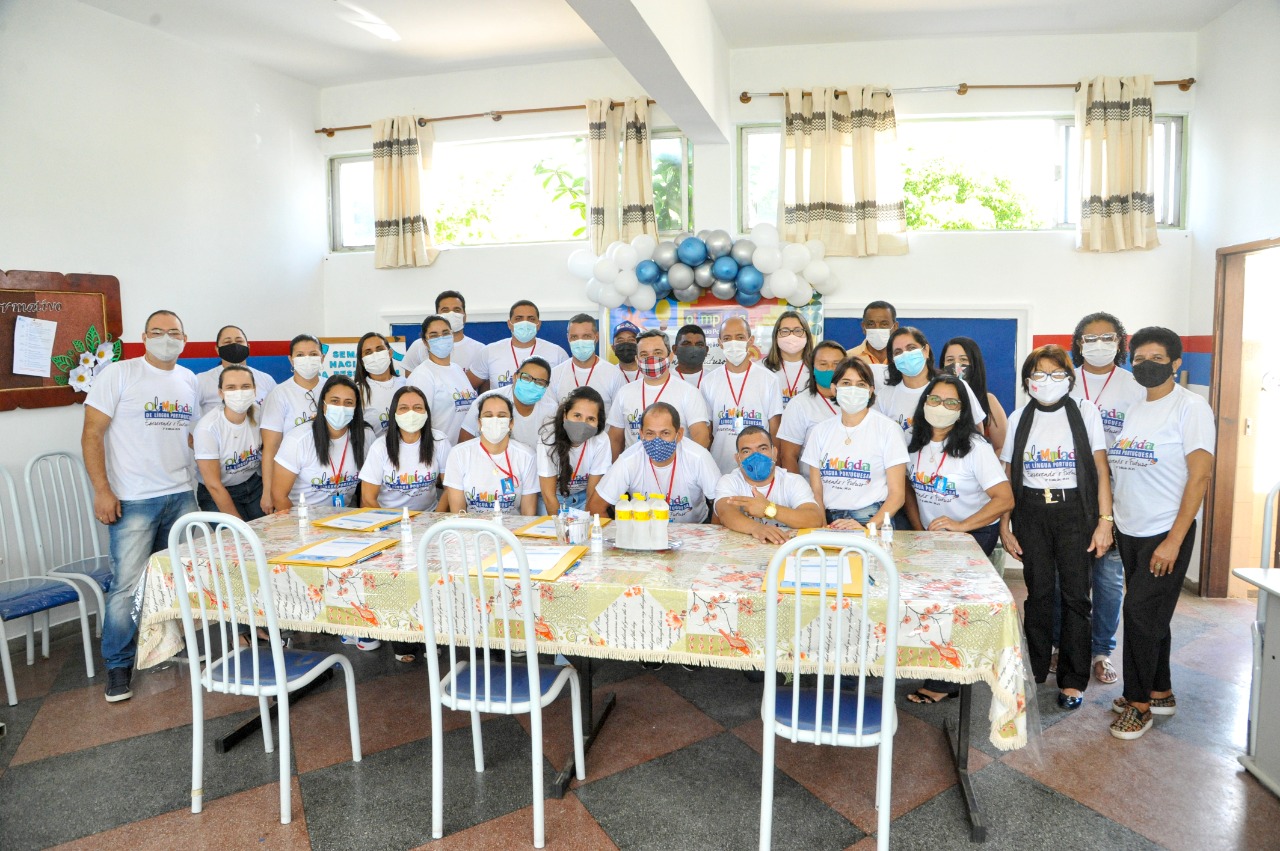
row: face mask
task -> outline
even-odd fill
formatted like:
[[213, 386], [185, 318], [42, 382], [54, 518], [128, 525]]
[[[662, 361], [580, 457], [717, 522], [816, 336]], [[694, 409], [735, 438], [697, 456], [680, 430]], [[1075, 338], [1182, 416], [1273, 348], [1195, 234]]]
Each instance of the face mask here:
[[913, 377], [919, 375], [925, 368], [926, 361], [923, 349], [913, 349], [894, 357], [894, 363], [897, 368], [904, 376]]
[[487, 417], [480, 420], [481, 435], [491, 443], [499, 443], [508, 436], [510, 429], [510, 419], [506, 417]]
[[185, 345], [185, 340], [171, 338], [166, 335], [156, 338], [147, 337], [145, 341], [146, 352], [154, 358], [166, 363], [175, 361], [183, 350]]
[[637, 344], [633, 342], [623, 342], [614, 344], [614, 352], [619, 362], [623, 364], [630, 364], [635, 362], [637, 355]]
[[428, 413], [409, 410], [396, 413], [395, 418], [396, 423], [400, 429], [410, 433], [417, 432], [423, 429], [428, 419]]
[[532, 381], [527, 379], [521, 378], [515, 382], [513, 393], [517, 401], [526, 405], [534, 405], [542, 399], [545, 393], [547, 388], [539, 386]]
[[677, 445], [675, 441], [668, 441], [661, 438], [654, 438], [642, 441], [646, 455], [656, 464], [663, 464], [674, 456]]
[[891, 331], [890, 329], [873, 329], [865, 331], [866, 341], [871, 348], [880, 351], [884, 349], [889, 342]]
[[871, 392], [865, 388], [853, 386], [842, 386], [836, 388], [836, 397], [838, 405], [844, 413], [856, 414], [867, 408], [870, 402]]
[[310, 380], [318, 376], [321, 367], [322, 359], [320, 356], [298, 356], [293, 358], [292, 364], [295, 373], [300, 377], [306, 380]]
[[830, 387], [834, 374], [834, 370], [819, 370], [815, 369], [812, 373], [814, 379], [818, 386], [825, 389]]
[[224, 362], [236, 364], [243, 363], [247, 358], [249, 354], [249, 347], [244, 344], [233, 343], [220, 346], [217, 349], [219, 356]]
[[739, 365], [746, 359], [748, 351], [748, 344], [744, 341], [725, 341], [721, 343], [721, 347], [729, 363], [735, 366]]
[[325, 405], [325, 419], [330, 426], [335, 429], [342, 429], [350, 425], [354, 418], [355, 408], [335, 405]]
[[1028, 382], [1028, 392], [1036, 401], [1045, 406], [1051, 406], [1056, 403], [1066, 395], [1069, 389], [1069, 384], [1067, 380], [1059, 381], [1047, 380], [1043, 383], [1032, 380]]
[[595, 353], [597, 344], [596, 341], [583, 339], [581, 340], [570, 341], [569, 345], [572, 356], [579, 361], [585, 361], [590, 359]]
[[374, 375], [378, 375], [388, 370], [391, 363], [391, 353], [385, 350], [366, 355], [362, 357], [362, 363], [367, 373]]
[[462, 331], [465, 324], [465, 319], [464, 314], [460, 313], [450, 312], [442, 315], [449, 324], [451, 330], [455, 333]]
[[446, 336], [431, 339], [426, 342], [431, 355], [441, 359], [445, 359], [449, 358], [454, 348], [454, 341], [452, 337]]
[[1085, 361], [1090, 365], [1096, 367], [1103, 367], [1114, 364], [1115, 358], [1118, 352], [1118, 343], [1093, 342], [1095, 343], [1082, 343], [1082, 354]]
[[760, 482], [766, 480], [772, 472], [774, 465], [773, 459], [762, 453], [756, 452], [741, 461], [741, 467], [746, 477], [752, 481]]
[[1172, 364], [1146, 360], [1134, 365], [1132, 370], [1135, 380], [1142, 386], [1146, 388], [1153, 388], [1158, 387], [1170, 379], [1173, 374]]
[[677, 359], [680, 365], [691, 371], [699, 369], [703, 366], [709, 349], [704, 345], [687, 345], [678, 347], [675, 350]]
[[779, 337], [777, 344], [780, 350], [786, 353], [793, 354], [801, 352], [805, 347], [807, 340], [802, 336], [789, 335], [785, 337]]
[[936, 428], [946, 428], [952, 426], [957, 421], [961, 414], [961, 410], [949, 410], [941, 405], [935, 406], [925, 405], [924, 410], [924, 416], [928, 424]]
[[598, 433], [597, 427], [586, 422], [581, 421], [565, 420], [563, 424], [567, 435], [572, 445], [581, 445]]
[[243, 390], [232, 390], [224, 391], [223, 397], [226, 408], [237, 414], [245, 413], [255, 402], [255, 392], [252, 388]]
[[667, 358], [663, 357], [648, 357], [639, 359], [639, 370], [648, 378], [656, 379], [662, 377], [667, 373], [669, 366], [669, 362]]
[[537, 333], [537, 326], [532, 322], [523, 320], [515, 323], [512, 329], [514, 337], [518, 342], [527, 343], [534, 339]]
[[968, 365], [957, 363], [952, 363], [946, 367], [945, 371], [964, 381], [968, 370]]

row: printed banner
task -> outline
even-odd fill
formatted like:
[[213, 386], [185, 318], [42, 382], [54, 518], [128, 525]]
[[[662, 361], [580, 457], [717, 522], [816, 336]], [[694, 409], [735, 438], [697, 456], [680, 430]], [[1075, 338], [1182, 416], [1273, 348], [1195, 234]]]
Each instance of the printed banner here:
[[[360, 337], [347, 337], [333, 338], [321, 338], [323, 360], [320, 378], [322, 382], [335, 374], [341, 374], [354, 379], [357, 355], [356, 348], [359, 342]], [[406, 351], [405, 338], [401, 336], [388, 336], [388, 340], [391, 345], [393, 364], [399, 371], [404, 372], [398, 365], [404, 358]]]

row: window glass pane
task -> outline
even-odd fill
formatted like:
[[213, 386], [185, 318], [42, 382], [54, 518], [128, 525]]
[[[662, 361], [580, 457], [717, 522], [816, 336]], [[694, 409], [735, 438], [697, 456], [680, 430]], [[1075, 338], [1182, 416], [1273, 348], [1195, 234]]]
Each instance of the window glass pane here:
[[1166, 190], [1168, 138], [1168, 125], [1164, 122], [1158, 121], [1153, 124], [1154, 150], [1154, 173], [1155, 217], [1157, 222], [1163, 223], [1167, 222], [1166, 203], [1168, 194]]
[[371, 160], [341, 161], [338, 166], [338, 192], [341, 208], [339, 212], [340, 220], [341, 248], [373, 246], [374, 241], [373, 182], [373, 166]]
[[741, 154], [745, 166], [743, 172], [743, 199], [742, 228], [747, 232], [756, 224], [763, 222], [777, 224], [778, 193], [780, 188], [779, 153], [782, 137], [781, 130], [765, 131], [752, 130], [744, 134]]
[[687, 208], [683, 178], [685, 139], [681, 137], [656, 137], [651, 139], [651, 151], [655, 214], [659, 233], [678, 232], [687, 228]]

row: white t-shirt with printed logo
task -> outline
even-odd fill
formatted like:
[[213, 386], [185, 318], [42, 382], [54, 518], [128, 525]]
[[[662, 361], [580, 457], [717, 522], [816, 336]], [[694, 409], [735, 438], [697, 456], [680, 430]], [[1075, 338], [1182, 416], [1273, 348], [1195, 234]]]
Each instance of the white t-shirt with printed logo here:
[[[322, 463], [317, 456], [312, 429], [308, 428], [295, 428], [284, 436], [275, 458], [277, 464], [295, 474], [295, 480], [289, 494], [289, 501], [296, 506], [304, 500], [309, 505], [332, 506], [334, 494], [342, 494], [342, 505], [352, 506], [359, 483], [360, 465], [356, 459], [354, 449], [349, 443], [351, 432], [329, 443], [330, 462]], [[366, 431], [366, 441], [372, 438]]]
[[[577, 473], [570, 479], [570, 495], [586, 491], [589, 476], [603, 476], [609, 469], [612, 463], [612, 451], [607, 432], [602, 432], [588, 439], [581, 447], [570, 447], [568, 459], [571, 471], [576, 469]], [[547, 445], [544, 439], [537, 443], [537, 458], [538, 476], [558, 479], [559, 472], [552, 454], [552, 447]]]
[[380, 506], [386, 508], [407, 508], [420, 511], [436, 511], [440, 493], [439, 486], [451, 447], [447, 437], [433, 428], [432, 461], [428, 464], [421, 463], [419, 442], [408, 444], [401, 442], [399, 446], [399, 464], [393, 464], [389, 458], [385, 434], [376, 439], [368, 451], [364, 465], [360, 469], [360, 481], [379, 486], [377, 499]]
[[[807, 389], [798, 393], [786, 407], [782, 415], [777, 438], [803, 448], [813, 428], [818, 424], [839, 414], [839, 409], [834, 399], [827, 399], [816, 392], [812, 394]], [[809, 467], [801, 460], [798, 466], [799, 473], [807, 479]]]
[[942, 517], [962, 521], [972, 516], [983, 508], [990, 498], [985, 491], [1008, 479], [990, 443], [980, 436], [975, 435], [969, 452], [962, 459], [943, 453], [944, 441], [934, 441], [909, 457], [907, 475], [915, 495], [922, 525], [926, 530], [934, 520]]
[[[455, 341], [450, 357], [451, 362], [460, 366], [465, 370], [485, 348], [485, 344], [464, 335], [462, 341]], [[429, 359], [429, 347], [420, 337], [410, 345], [400, 365], [404, 373], [410, 374]]]
[[[1023, 465], [1022, 487], [1035, 489], [1069, 489], [1077, 487], [1075, 446], [1065, 408], [1049, 413], [1037, 410], [1029, 432], [1021, 461]], [[1107, 451], [1106, 440], [1098, 410], [1092, 403], [1082, 399], [1076, 399], [1081, 414], [1092, 452]], [[1000, 456], [1000, 461], [1012, 464], [1012, 453], [1019, 423], [1029, 406], [1024, 406], [1013, 413], [1009, 418], [1007, 437]]]
[[636, 443], [639, 435], [641, 415], [647, 406], [659, 400], [670, 404], [680, 413], [681, 425], [687, 431], [693, 424], [710, 422], [705, 398], [696, 386], [682, 381], [669, 372], [665, 385], [651, 386], [642, 381], [636, 381], [622, 387], [615, 396], [608, 415], [607, 424], [624, 430], [624, 447], [629, 447]]
[[511, 385], [518, 367], [531, 357], [539, 357], [546, 361], [553, 369], [568, 359], [568, 355], [562, 347], [535, 337], [534, 346], [523, 348], [514, 345], [513, 339], [508, 338], [485, 346], [482, 352], [472, 362], [469, 369], [479, 380], [489, 380], [491, 390]]
[[394, 375], [384, 381], [368, 380], [369, 393], [366, 398], [362, 398], [364, 421], [369, 424], [373, 434], [379, 436], [385, 433], [391, 416], [389, 411], [391, 400], [397, 390], [408, 382], [403, 375]]
[[549, 393], [554, 395], [556, 400], [561, 401], [571, 392], [579, 386], [590, 386], [602, 395], [606, 413], [614, 396], [625, 383], [618, 367], [600, 357], [592, 367], [582, 368], [571, 358], [553, 368]]
[[278, 385], [267, 397], [263, 405], [263, 413], [262, 428], [283, 434], [287, 434], [293, 430], [310, 422], [317, 414], [317, 404], [323, 385], [318, 382], [314, 388], [308, 390], [291, 378]]
[[193, 456], [187, 440], [198, 420], [198, 394], [196, 378], [190, 370], [177, 364], [169, 371], [153, 367], [143, 356], [109, 364], [94, 380], [85, 403], [112, 418], [105, 436], [106, 468], [112, 491], [122, 502], [148, 499], [193, 490]]
[[[898, 424], [904, 432], [910, 433], [916, 408], [927, 384], [917, 388], [909, 388], [903, 381], [896, 385], [882, 384], [877, 380], [875, 390], [876, 396], [874, 408]], [[981, 423], [985, 418], [985, 413], [978, 399], [966, 382], [965, 387], [968, 394], [975, 424]]]
[[710, 453], [687, 437], [679, 442], [673, 463], [664, 467], [652, 466], [642, 444], [637, 443], [623, 452], [597, 485], [597, 496], [614, 506], [625, 492], [662, 493], [670, 505], [670, 518], [672, 523], [702, 523], [708, 516], [707, 500], [713, 498], [721, 475]]
[[1146, 399], [1146, 391], [1134, 378], [1131, 372], [1116, 366], [1110, 376], [1092, 375], [1081, 369], [1077, 370], [1075, 386], [1070, 392], [1072, 398], [1089, 400], [1099, 409], [1108, 448], [1113, 444], [1123, 429], [1127, 410]]
[[888, 497], [887, 469], [908, 463], [905, 437], [901, 428], [876, 410], [869, 410], [858, 426], [846, 427], [838, 416], [829, 419], [813, 427], [802, 454], [802, 462], [819, 471], [823, 487], [823, 506], [829, 510], [856, 510], [881, 502]]
[[[555, 416], [558, 404], [551, 398], [550, 389], [535, 405], [529, 416], [522, 415], [513, 402], [512, 407], [514, 415], [511, 425], [511, 438], [521, 443], [532, 452], [541, 439], [541, 428], [547, 421]], [[512, 384], [495, 390], [487, 391], [479, 396], [466, 415], [461, 429], [476, 437], [480, 436], [479, 415], [485, 399], [490, 396], [497, 395], [514, 401], [514, 388]]]
[[1117, 530], [1129, 536], [1150, 537], [1169, 531], [1176, 519], [1188, 477], [1187, 455], [1199, 449], [1215, 454], [1216, 430], [1213, 413], [1207, 402], [1195, 393], [1175, 384], [1171, 394], [1153, 402], [1144, 400], [1128, 409], [1123, 431], [1107, 452], [1113, 479], [1114, 514]]
[[[254, 408], [241, 424], [236, 424], [227, 419], [225, 411], [221, 408], [208, 412], [199, 421], [193, 434], [195, 460], [218, 460], [221, 472], [220, 482], [224, 487], [240, 484], [261, 473], [262, 441], [257, 423], [261, 415], [260, 409]], [[197, 464], [197, 477], [204, 484], [204, 478]]]
[[782, 396], [784, 409], [788, 406], [794, 397], [806, 393], [811, 376], [811, 371], [808, 365], [802, 361], [790, 362], [782, 360], [780, 369], [775, 372]]
[[708, 374], [702, 384], [702, 393], [708, 405], [712, 434], [711, 453], [722, 473], [728, 473], [736, 467], [736, 437], [744, 428], [754, 425], [768, 429], [771, 418], [782, 414], [783, 403], [777, 375], [758, 363], [753, 363], [743, 373], [735, 373], [723, 368]]
[[[724, 475], [719, 479], [715, 493], [716, 511], [717, 515], [723, 517], [725, 510], [740, 510], [719, 507], [720, 499], [733, 496], [750, 497], [755, 495], [753, 487], [770, 501], [780, 506], [793, 509], [804, 505], [817, 503], [810, 485], [805, 477], [775, 466], [772, 483], [761, 486], [747, 481], [740, 468]], [[760, 518], [752, 518], [782, 528], [789, 528], [786, 524], [776, 519]]]
[[[218, 382], [224, 367], [220, 364], [212, 369], [197, 375], [197, 384], [200, 400], [200, 415], [203, 416], [216, 408], [221, 408], [221, 398], [219, 394]], [[267, 395], [277, 386], [277, 382], [268, 374], [253, 367], [248, 367], [254, 378], [256, 404], [262, 405]]]
[[449, 365], [439, 365], [428, 359], [410, 375], [407, 383], [424, 391], [427, 396], [433, 428], [442, 432], [453, 444], [458, 441], [459, 432], [478, 394], [474, 389], [461, 366], [451, 361]]
[[507, 450], [495, 457], [484, 447], [479, 437], [457, 445], [450, 453], [446, 463], [444, 480], [446, 488], [455, 488], [463, 493], [467, 512], [492, 516], [495, 499], [499, 500], [503, 514], [520, 515], [520, 496], [540, 493], [540, 483], [537, 476], [536, 459], [533, 450], [513, 440], [509, 440]]

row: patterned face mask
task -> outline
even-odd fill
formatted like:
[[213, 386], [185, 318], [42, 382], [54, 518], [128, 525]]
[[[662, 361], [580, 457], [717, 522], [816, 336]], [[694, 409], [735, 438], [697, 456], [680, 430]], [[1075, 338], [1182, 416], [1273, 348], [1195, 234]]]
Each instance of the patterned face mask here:
[[655, 379], [660, 378], [667, 373], [669, 366], [669, 359], [662, 357], [644, 357], [639, 359], [638, 363], [639, 369], [645, 377]]
[[657, 437], [648, 439], [642, 441], [646, 455], [656, 464], [663, 464], [672, 458], [676, 451], [677, 446], [676, 442]]

